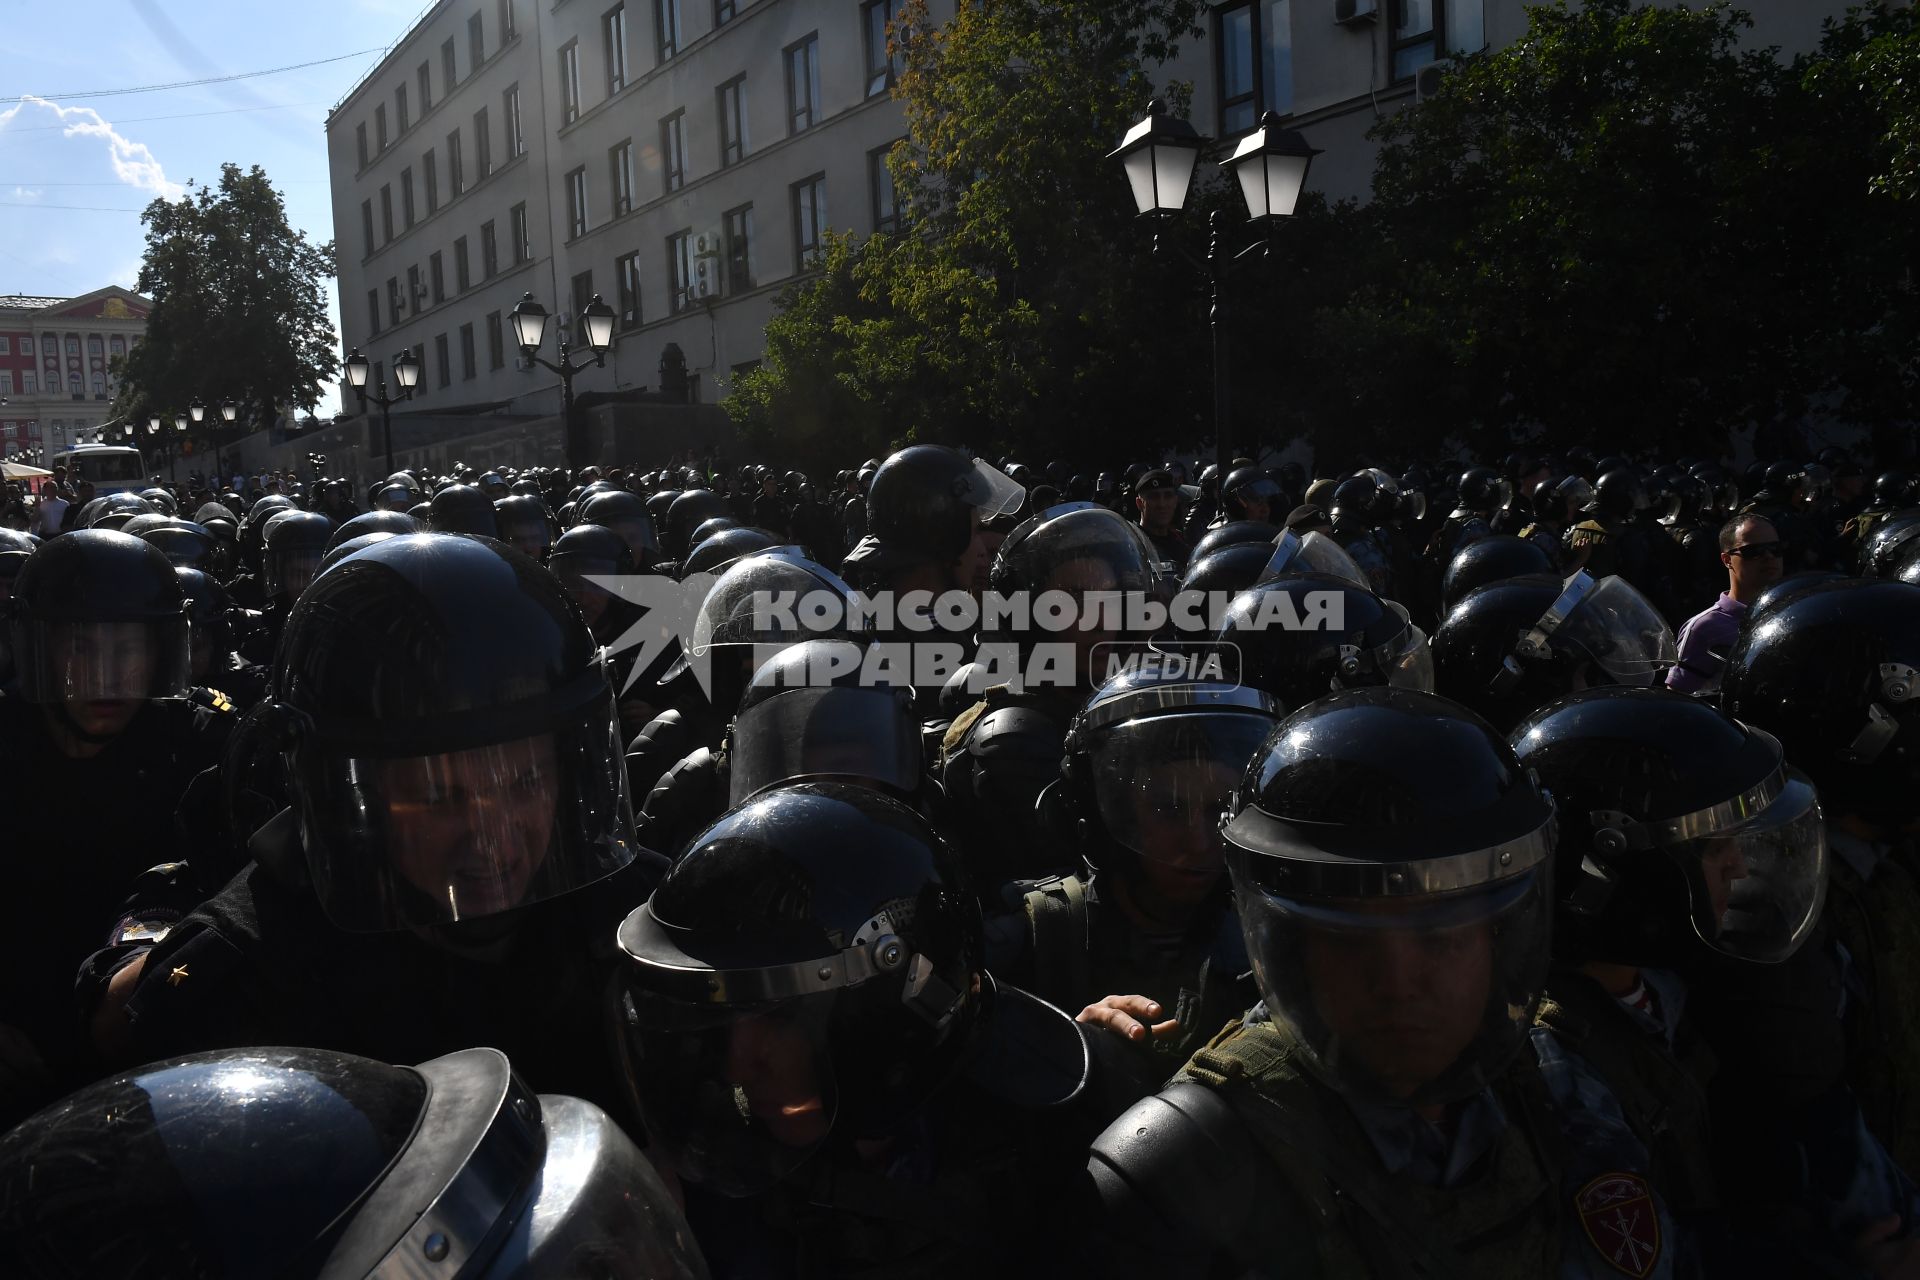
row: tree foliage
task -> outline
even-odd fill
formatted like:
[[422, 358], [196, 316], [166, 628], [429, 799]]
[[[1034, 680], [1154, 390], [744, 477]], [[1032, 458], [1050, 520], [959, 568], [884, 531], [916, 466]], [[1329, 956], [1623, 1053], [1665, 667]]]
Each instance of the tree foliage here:
[[333, 244], [314, 245], [288, 225], [283, 200], [258, 166], [245, 172], [232, 163], [224, 165], [217, 189], [202, 185], [174, 201], [155, 200], [143, 211], [147, 248], [137, 288], [154, 299], [145, 339], [123, 360], [114, 414], [138, 422], [151, 413], [174, 414], [198, 399], [209, 406], [230, 399], [239, 409], [236, 433], [267, 423], [282, 409], [316, 403], [337, 369], [336, 338], [325, 303], [324, 282], [333, 275]]

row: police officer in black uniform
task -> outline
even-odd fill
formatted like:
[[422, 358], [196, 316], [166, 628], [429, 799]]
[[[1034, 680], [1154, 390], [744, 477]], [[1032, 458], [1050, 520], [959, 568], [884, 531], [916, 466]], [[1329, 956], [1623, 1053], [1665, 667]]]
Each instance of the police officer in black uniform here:
[[1163, 467], [1156, 467], [1145, 472], [1134, 484], [1134, 501], [1142, 530], [1153, 545], [1167, 571], [1176, 576], [1184, 573], [1192, 547], [1186, 536], [1177, 526], [1179, 490], [1170, 471]]

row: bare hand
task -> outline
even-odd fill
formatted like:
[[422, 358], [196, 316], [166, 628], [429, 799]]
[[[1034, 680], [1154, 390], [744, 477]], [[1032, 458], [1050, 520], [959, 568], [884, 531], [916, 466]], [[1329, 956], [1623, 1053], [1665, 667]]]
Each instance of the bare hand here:
[[1177, 1019], [1158, 1020], [1164, 1011], [1159, 1003], [1137, 994], [1133, 995], [1110, 995], [1084, 1008], [1077, 1017], [1078, 1022], [1101, 1027], [1134, 1043], [1144, 1043], [1176, 1033], [1180, 1029]]
[[1920, 1240], [1912, 1237], [1896, 1239], [1903, 1221], [1897, 1214], [1870, 1223], [1853, 1241], [1852, 1251], [1855, 1262], [1868, 1274], [1880, 1280], [1920, 1280]]

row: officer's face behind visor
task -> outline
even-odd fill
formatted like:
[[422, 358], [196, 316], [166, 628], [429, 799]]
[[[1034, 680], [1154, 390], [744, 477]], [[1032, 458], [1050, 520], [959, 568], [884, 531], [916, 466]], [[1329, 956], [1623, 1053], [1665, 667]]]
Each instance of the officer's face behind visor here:
[[184, 633], [184, 622], [163, 624], [135, 621], [93, 622], [30, 621], [23, 624], [21, 642], [15, 646], [20, 690], [29, 702], [63, 705], [65, 714], [83, 733], [108, 736], [125, 728], [145, 700], [184, 693], [187, 670], [186, 646], [161, 634], [164, 626]]
[[1741, 825], [1683, 843], [1671, 852], [1688, 878], [1694, 930], [1707, 945], [1728, 956], [1772, 964], [1790, 957], [1812, 931], [1825, 899], [1827, 848], [1823, 818], [1812, 784], [1802, 775], [1789, 770], [1785, 787], [1761, 812]]

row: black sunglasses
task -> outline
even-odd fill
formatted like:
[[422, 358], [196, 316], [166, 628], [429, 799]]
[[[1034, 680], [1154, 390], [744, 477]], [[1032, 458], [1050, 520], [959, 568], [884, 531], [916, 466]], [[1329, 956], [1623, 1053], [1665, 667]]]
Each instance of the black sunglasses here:
[[1785, 543], [1778, 541], [1773, 542], [1752, 544], [1731, 548], [1730, 554], [1745, 558], [1764, 556], [1783, 559], [1786, 549]]

